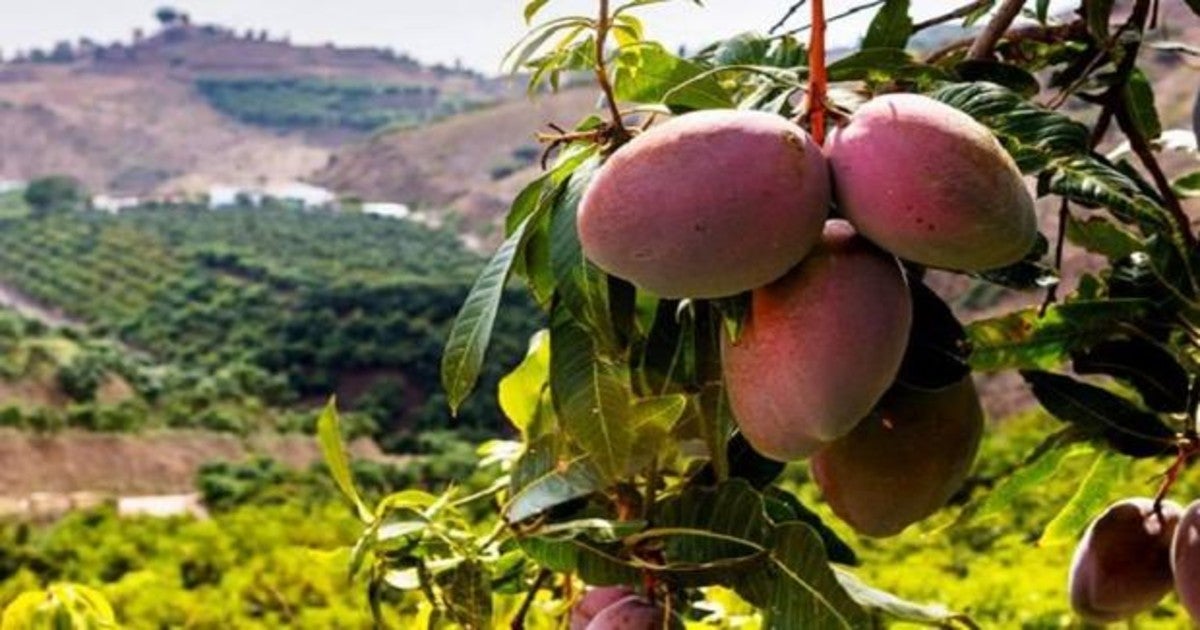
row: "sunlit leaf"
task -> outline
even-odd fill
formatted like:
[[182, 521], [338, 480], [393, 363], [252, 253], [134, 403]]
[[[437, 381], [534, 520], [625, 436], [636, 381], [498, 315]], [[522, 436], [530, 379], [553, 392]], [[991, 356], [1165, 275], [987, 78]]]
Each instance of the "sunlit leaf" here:
[[1051, 435], [1012, 472], [991, 489], [980, 502], [968, 507], [957, 521], [982, 520], [1002, 515], [1013, 506], [1015, 501], [1026, 494], [1034, 491], [1053, 477], [1060, 468], [1061, 462], [1070, 454], [1080, 448], [1091, 450], [1091, 446], [1075, 443], [1075, 432], [1068, 429]]
[[465, 560], [454, 568], [437, 575], [437, 582], [441, 589], [443, 602], [450, 618], [467, 628], [485, 629], [491, 626], [492, 608], [491, 574], [479, 560]]
[[1067, 224], [1066, 236], [1069, 241], [1092, 252], [1101, 254], [1112, 260], [1123, 258], [1137, 251], [1144, 249], [1144, 245], [1136, 236], [1117, 225], [1102, 217], [1096, 216], [1083, 219], [1070, 217]]
[[706, 69], [692, 62], [673, 55], [660, 45], [653, 43], [644, 43], [634, 48], [622, 51], [621, 55], [629, 62], [619, 65], [615, 80], [616, 98], [621, 101], [648, 104], [660, 103], [682, 111], [733, 107], [733, 100], [714, 75], [704, 73]]
[[1038, 541], [1038, 545], [1074, 544], [1088, 523], [1112, 500], [1114, 487], [1128, 468], [1129, 459], [1106, 450], [1098, 453], [1088, 473], [1081, 481], [1077, 490], [1068, 502], [1046, 527]]
[[603, 475], [589, 456], [578, 456], [568, 461], [555, 463], [553, 468], [533, 479], [522, 483], [507, 504], [504, 517], [510, 522], [517, 522], [525, 520], [564, 503], [589, 495], [603, 488], [605, 484]]
[[861, 45], [862, 48], [904, 48], [907, 43], [913, 28], [913, 22], [909, 14], [909, 0], [886, 0], [871, 22]]
[[1113, 300], [1082, 300], [1049, 306], [1043, 317], [1039, 315], [1039, 308], [1027, 308], [994, 318], [973, 322], [966, 327], [972, 350], [969, 363], [976, 371], [995, 371], [1017, 368], [1051, 368], [1061, 364], [1071, 350], [1083, 347], [1106, 336], [1121, 323], [1145, 315], [1151, 306], [1148, 301], [1139, 299], [1117, 299]]
[[896, 620], [942, 628], [979, 628], [966, 614], [954, 612], [939, 604], [921, 604], [904, 600], [893, 594], [868, 585], [856, 576], [844, 570], [835, 568], [834, 572], [839, 582], [853, 600], [868, 611], [885, 615]]
[[527, 354], [523, 361], [511, 372], [500, 380], [498, 388], [498, 398], [501, 409], [518, 430], [525, 434], [538, 420], [542, 410], [543, 393], [548, 384], [550, 362], [549, 333], [545, 329], [536, 333], [531, 337]]
[[336, 406], [336, 399], [331, 397], [317, 420], [317, 435], [324, 459], [329, 471], [340, 491], [353, 505], [359, 518], [366, 523], [373, 522], [374, 516], [361, 498], [354, 482], [342, 437], [339, 417]]

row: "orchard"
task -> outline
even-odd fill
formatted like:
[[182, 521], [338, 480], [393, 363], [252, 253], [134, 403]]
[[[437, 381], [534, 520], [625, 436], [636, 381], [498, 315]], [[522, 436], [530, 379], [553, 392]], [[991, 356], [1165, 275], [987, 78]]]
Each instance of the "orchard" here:
[[[434, 610], [430, 622], [492, 628], [500, 594], [522, 602], [504, 618], [512, 628], [541, 627], [530, 611], [553, 612], [559, 626], [593, 630], [676, 628], [711, 617], [718, 588], [744, 599], [764, 628], [874, 628], [897, 621], [943, 627], [978, 627], [969, 615], [872, 587], [857, 575], [855, 550], [796, 495], [784, 471], [805, 468], [835, 517], [865, 538], [892, 537], [954, 505], [963, 518], [1035, 491], [1040, 475], [1074, 445], [1094, 447], [1098, 464], [1054, 521], [1078, 541], [1074, 561], [1060, 570], [1076, 618], [1092, 624], [1131, 620], [1174, 591], [1194, 620], [1200, 621], [1200, 504], [1176, 491], [1200, 445], [1196, 427], [1200, 402], [1200, 250], [1183, 203], [1198, 191], [1196, 172], [1173, 181], [1161, 163], [1168, 146], [1144, 65], [1152, 39], [1164, 51], [1160, 2], [1085, 0], [1057, 15], [1045, 1], [977, 0], [915, 22], [907, 0], [880, 0], [830, 16], [821, 0], [782, 4], [783, 19], [768, 35], [740, 34], [682, 56], [647, 38], [640, 11], [665, 0], [598, 1], [593, 14], [547, 18], [554, 0], [530, 0], [523, 9], [531, 31], [509, 52], [509, 65], [529, 77], [531, 93], [589, 80], [602, 107], [575, 125], [542, 131], [544, 172], [516, 197], [505, 223], [505, 240], [478, 278], [453, 327], [443, 358], [442, 379], [452, 409], [464, 403], [477, 381], [506, 284], [519, 279], [546, 314], [547, 328], [532, 338], [527, 358], [500, 383], [499, 400], [518, 440], [492, 442], [481, 451], [494, 483], [479, 492], [399, 493], [368, 507], [348, 474], [332, 405], [321, 419], [322, 437], [335, 478], [365, 524], [352, 569], [370, 576], [372, 602], [382, 607], [393, 590], [421, 592]], [[1015, 469], [984, 487], [965, 487], [987, 429], [976, 380], [1016, 372], [1042, 407], [1061, 422]], [[1037, 303], [964, 323], [928, 281], [933, 274], [1035, 295]], [[1160, 474], [1140, 496], [1096, 507], [1106, 458], [1152, 460]], [[878, 9], [858, 49], [827, 60], [825, 26], [864, 9]], [[934, 51], [909, 45], [923, 30], [962, 26]], [[1101, 261], [1088, 271], [1062, 268], [1066, 242]]]

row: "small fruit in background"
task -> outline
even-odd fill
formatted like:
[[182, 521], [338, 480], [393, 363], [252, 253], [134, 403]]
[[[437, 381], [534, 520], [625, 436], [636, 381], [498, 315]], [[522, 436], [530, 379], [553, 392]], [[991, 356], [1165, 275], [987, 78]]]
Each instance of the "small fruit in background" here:
[[1171, 560], [1172, 539], [1182, 514], [1182, 508], [1174, 502], [1164, 501], [1161, 506], [1161, 514], [1155, 511], [1153, 498], [1132, 498], [1116, 502], [1091, 523], [1075, 550], [1070, 571], [1068, 585], [1071, 606], [1079, 616], [1088, 622], [1102, 624], [1127, 619], [1154, 606], [1171, 590], [1173, 583]]
[[615, 152], [592, 180], [581, 202], [578, 219], [579, 237], [585, 256], [604, 271], [661, 297], [713, 298], [733, 295], [762, 286], [780, 277], [803, 258], [817, 241], [830, 206], [829, 176], [824, 155], [805, 131], [778, 115], [752, 111], [710, 110], [685, 114], [651, 128]]

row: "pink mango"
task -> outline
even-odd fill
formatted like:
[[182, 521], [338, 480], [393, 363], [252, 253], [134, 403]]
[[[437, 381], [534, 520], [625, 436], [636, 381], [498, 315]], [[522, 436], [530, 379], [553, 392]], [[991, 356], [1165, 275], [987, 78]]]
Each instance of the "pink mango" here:
[[737, 294], [766, 284], [783, 275], [809, 252], [818, 239], [830, 205], [829, 177], [824, 155], [804, 130], [778, 115], [751, 111], [713, 110], [685, 114], [649, 129], [615, 152], [598, 172], [583, 195], [578, 218], [578, 233], [585, 256], [603, 270], [662, 297], [713, 298]]

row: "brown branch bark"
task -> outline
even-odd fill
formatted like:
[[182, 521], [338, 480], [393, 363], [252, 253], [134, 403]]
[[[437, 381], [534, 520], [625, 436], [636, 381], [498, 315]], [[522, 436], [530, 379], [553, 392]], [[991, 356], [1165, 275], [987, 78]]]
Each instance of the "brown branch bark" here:
[[825, 53], [825, 29], [824, 0], [812, 0], [812, 30], [810, 38], [809, 55], [810, 83], [807, 94], [808, 102], [808, 112], [813, 138], [818, 145], [823, 145], [825, 137], [825, 126], [827, 79]]
[[624, 125], [611, 82], [608, 75], [605, 53], [605, 49], [611, 25], [609, 7], [609, 0], [599, 0], [599, 13], [596, 26], [595, 61], [595, 75], [604, 95], [612, 119], [613, 139], [615, 145], [619, 146], [629, 139], [629, 135]]
[[990, 58], [996, 45], [1004, 35], [1020, 12], [1026, 0], [1005, 0], [996, 13], [983, 30], [975, 39], [967, 53], [967, 59], [978, 60], [985, 60]]
[[977, 10], [992, 4], [992, 0], [975, 0], [975, 1], [943, 14], [928, 19], [913, 25], [912, 33], [916, 33], [934, 26], [956, 19], [965, 17]]

